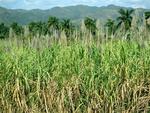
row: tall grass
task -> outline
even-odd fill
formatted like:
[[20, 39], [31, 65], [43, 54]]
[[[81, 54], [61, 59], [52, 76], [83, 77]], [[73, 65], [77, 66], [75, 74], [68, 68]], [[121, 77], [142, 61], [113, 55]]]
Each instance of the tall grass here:
[[0, 112], [5, 113], [133, 113], [150, 112], [150, 56], [149, 32], [147, 32], [141, 27], [139, 32], [133, 32], [136, 30], [131, 30], [130, 35], [131, 40], [125, 40], [126, 35], [121, 35], [122, 33], [118, 31], [113, 37], [113, 39], [109, 39], [110, 37], [104, 35], [103, 30], [97, 31], [97, 35], [94, 37], [83, 28], [81, 29], [85, 32], [79, 33], [72, 34], [73, 41], [68, 41], [64, 33], [62, 33], [60, 39], [52, 38], [34, 38], [25, 40], [14, 38], [0, 41]]

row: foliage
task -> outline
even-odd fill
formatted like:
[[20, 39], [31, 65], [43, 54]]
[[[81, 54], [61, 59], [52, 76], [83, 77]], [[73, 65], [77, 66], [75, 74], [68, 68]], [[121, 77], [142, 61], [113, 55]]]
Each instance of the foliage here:
[[60, 28], [60, 23], [58, 18], [56, 17], [49, 17], [48, 22], [48, 26], [49, 28], [53, 28], [55, 30], [59, 30]]
[[90, 112], [88, 113], [97, 112], [107, 113], [118, 112], [150, 112], [149, 105], [150, 100], [149, 87], [150, 81], [149, 77], [150, 73], [149, 66], [150, 68], [150, 46], [142, 48], [139, 42], [133, 41], [112, 40], [105, 43], [98, 44], [97, 42], [89, 42], [88, 44], [80, 40], [76, 42], [69, 42], [66, 46], [62, 43], [50, 42], [52, 43], [45, 43], [47, 39], [42, 40], [37, 38], [28, 43], [22, 44], [20, 39], [18, 40], [13, 40], [8, 44], [8, 40], [0, 41], [0, 82], [0, 112], [12, 113], [14, 112], [19, 113], [23, 112], [58, 113], [75, 112], [79, 113]]
[[108, 30], [109, 35], [111, 35], [115, 33], [116, 29], [115, 21], [111, 19], [108, 19], [105, 25]]
[[117, 18], [118, 24], [117, 26], [119, 27], [120, 25], [121, 27], [122, 23], [126, 31], [130, 29], [131, 28], [131, 24], [132, 20], [133, 19], [132, 14], [134, 11], [133, 9], [129, 10], [120, 9], [118, 12], [119, 12], [120, 16]]
[[18, 25], [19, 24], [15, 22], [10, 25], [12, 26], [10, 26], [16, 35], [19, 35], [24, 33], [24, 31], [23, 27]]
[[0, 25], [0, 39], [8, 38], [9, 32], [9, 28], [6, 26], [4, 25], [6, 24], [2, 23]]
[[150, 12], [145, 12], [145, 16], [146, 24], [147, 27], [150, 31]]
[[75, 27], [71, 21], [70, 19], [64, 19], [61, 23], [61, 27], [63, 28], [60, 28], [64, 31], [65, 31], [66, 36], [69, 37], [71, 34], [72, 36], [73, 30], [74, 32], [74, 27]]
[[49, 30], [47, 24], [48, 23], [43, 22], [39, 21], [41, 22], [33, 22], [29, 23], [28, 27], [29, 25], [29, 30], [34, 37], [36, 34], [37, 34], [41, 36], [42, 35], [44, 35], [49, 34]]
[[145, 12], [145, 19], [149, 19], [150, 17], [150, 12]]
[[96, 19], [93, 19], [89, 17], [86, 17], [84, 21], [84, 23], [87, 29], [94, 35], [95, 35], [96, 31], [97, 27], [96, 29]]
[[[143, 112], [146, 113], [150, 112], [150, 69], [149, 71], [150, 63], [150, 43], [149, 39], [150, 33], [145, 27], [144, 23], [138, 26], [138, 31], [133, 28], [131, 22], [133, 19], [131, 10], [119, 10], [120, 15], [118, 18], [119, 23], [124, 25], [125, 32], [123, 33], [116, 29], [116, 21], [109, 19], [105, 26], [99, 25], [95, 19], [87, 17], [84, 21], [85, 26], [82, 26], [84, 30], [82, 30], [74, 25], [71, 20], [67, 19], [61, 20], [56, 17], [50, 17], [47, 22], [36, 21], [38, 22], [32, 22], [28, 25], [31, 36], [26, 38], [22, 38], [21, 26], [16, 23], [11, 24], [12, 28], [18, 36], [4, 40], [0, 40], [0, 112], [9, 113], [139, 113]], [[9, 33], [9, 28], [2, 23], [0, 26], [0, 38], [7, 38]], [[107, 26], [109, 35], [113, 35], [115, 37], [108, 40], [104, 28]], [[59, 37], [55, 36], [65, 30], [66, 37], [62, 32]], [[94, 37], [95, 38], [91, 38], [91, 32]], [[69, 40], [73, 37], [75, 40]], [[54, 32], [56, 35], [50, 34]], [[129, 36], [130, 40], [126, 40]], [[113, 10], [113, 6], [110, 6]]]

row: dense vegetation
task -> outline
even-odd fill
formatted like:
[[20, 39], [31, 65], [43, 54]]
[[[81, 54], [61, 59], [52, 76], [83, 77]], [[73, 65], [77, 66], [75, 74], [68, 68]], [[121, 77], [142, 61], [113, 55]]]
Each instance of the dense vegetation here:
[[48, 22], [32, 22], [27, 26], [23, 27], [14, 22], [9, 28], [2, 24], [1, 25], [0, 32], [3, 38], [0, 42], [0, 112], [9, 113], [133, 113], [150, 112], [150, 49], [149, 12], [145, 12], [145, 18], [142, 19], [134, 15], [132, 10], [121, 10], [119, 12], [119, 17], [115, 20], [109, 19], [107, 23], [103, 26], [98, 20], [88, 17], [82, 22], [81, 26], [74, 25], [69, 19], [61, 20], [55, 17], [49, 17]]
[[[79, 32], [83, 29], [78, 25], [74, 24], [70, 19], [58, 19], [60, 18], [50, 16], [47, 22], [41, 22], [43, 21], [35, 22], [31, 22], [27, 25], [26, 26], [22, 26], [15, 22], [14, 22], [9, 26], [7, 26], [3, 23], [0, 24], [0, 37], [1, 39], [5, 38], [12, 37], [12, 35], [24, 37], [23, 34], [27, 34], [25, 33], [28, 32], [28, 36], [27, 37], [39, 36], [43, 36], [55, 34], [60, 34], [63, 30], [68, 38], [73, 32]], [[118, 14], [119, 16], [115, 19], [117, 20], [108, 19], [105, 25], [104, 26], [106, 32], [106, 29], [108, 33], [105, 33], [109, 35], [115, 34], [116, 31], [122, 26], [125, 31], [123, 32], [125, 33], [129, 31], [131, 27], [132, 21], [136, 19], [136, 20], [134, 24], [138, 26], [145, 22], [146, 24], [147, 29], [150, 29], [150, 12], [145, 12], [145, 17], [143, 20], [140, 16], [139, 18], [136, 13], [133, 9], [129, 10], [120, 9]], [[86, 17], [82, 23], [80, 24], [84, 24], [87, 30], [93, 34], [91, 35], [95, 35], [97, 30], [99, 29], [99, 25], [98, 24], [104, 24], [100, 23], [97, 24], [98, 21], [99, 23], [99, 21], [90, 17]], [[135, 19], [133, 19], [133, 14], [135, 18]], [[138, 30], [138, 29], [139, 28], [135, 29]]]

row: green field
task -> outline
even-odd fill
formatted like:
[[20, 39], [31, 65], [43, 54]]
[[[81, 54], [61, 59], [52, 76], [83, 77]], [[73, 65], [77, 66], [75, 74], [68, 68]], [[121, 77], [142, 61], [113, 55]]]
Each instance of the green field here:
[[130, 41], [117, 39], [113, 39], [102, 43], [98, 43], [93, 40], [88, 41], [86, 40], [78, 40], [71, 42], [66, 42], [65, 39], [56, 42], [50, 39], [34, 39], [25, 43], [21, 40], [15, 38], [10, 40], [0, 40], [0, 108], [0, 112], [7, 113], [81, 113], [133, 113], [148, 112], [150, 109], [150, 92], [149, 94], [150, 86], [150, 49], [149, 40], [145, 46], [134, 40]]
[[0, 24], [0, 113], [150, 113], [150, 19], [150, 12], [145, 14], [145, 18], [141, 22], [140, 18], [131, 16], [134, 10], [119, 10], [120, 17], [118, 17], [116, 21], [109, 19], [105, 26], [97, 20], [88, 17], [82, 22], [81, 26], [74, 26], [72, 22], [68, 19], [60, 20], [55, 17], [50, 17], [47, 23], [37, 22], [32, 22], [25, 27], [21, 26], [14, 22], [10, 27]]

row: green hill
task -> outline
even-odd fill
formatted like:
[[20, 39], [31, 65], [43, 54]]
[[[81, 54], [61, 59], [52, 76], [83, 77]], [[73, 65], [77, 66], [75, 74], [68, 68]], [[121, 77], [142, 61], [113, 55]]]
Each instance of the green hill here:
[[[113, 5], [106, 6], [100, 7], [94, 7], [82, 5], [77, 5], [77, 6], [59, 7], [55, 7], [51, 9], [47, 10], [33, 9], [35, 10], [29, 10], [15, 9], [17, 10], [8, 9], [0, 7], [0, 22], [4, 22], [4, 23], [9, 25], [10, 24], [13, 22], [17, 22], [22, 25], [24, 25], [32, 21], [47, 21], [48, 17], [51, 16], [55, 16], [59, 18], [69, 18], [75, 21], [78, 21], [88, 16], [95, 18], [97, 18], [103, 21], [104, 21], [109, 18], [116, 18], [118, 15], [117, 11], [121, 8], [125, 8], [126, 7], [121, 7]], [[146, 9], [138, 9], [141, 15]]]

